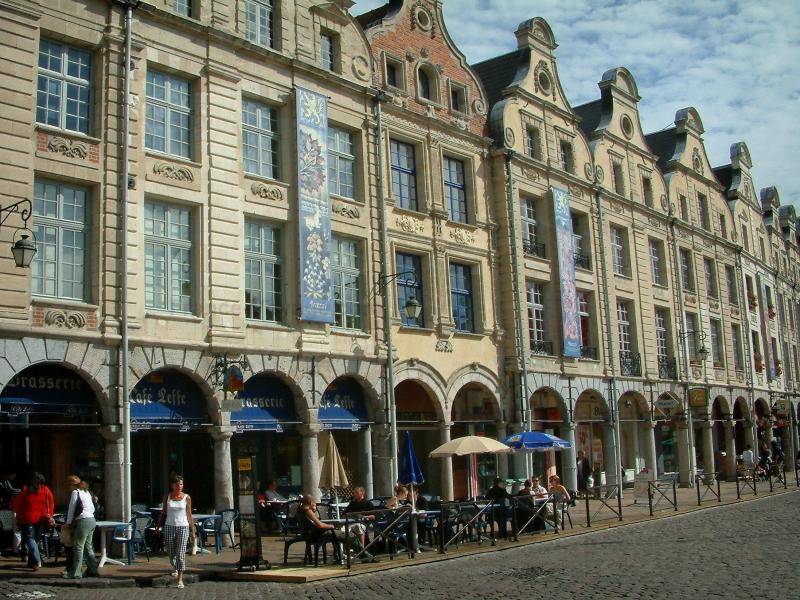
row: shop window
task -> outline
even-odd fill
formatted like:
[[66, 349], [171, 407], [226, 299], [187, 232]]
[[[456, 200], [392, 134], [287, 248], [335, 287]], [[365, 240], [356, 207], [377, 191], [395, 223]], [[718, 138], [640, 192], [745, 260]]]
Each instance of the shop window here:
[[86, 134], [90, 132], [90, 102], [92, 59], [89, 51], [42, 38], [40, 42], [38, 61], [38, 72], [36, 106], [36, 122], [67, 130]]

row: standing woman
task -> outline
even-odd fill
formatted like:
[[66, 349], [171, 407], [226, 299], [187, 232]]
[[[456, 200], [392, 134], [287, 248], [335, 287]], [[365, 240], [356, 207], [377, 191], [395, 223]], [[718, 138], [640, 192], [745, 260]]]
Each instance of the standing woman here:
[[88, 567], [87, 577], [97, 577], [99, 564], [95, 556], [92, 544], [93, 535], [96, 525], [94, 503], [90, 494], [76, 475], [70, 475], [67, 479], [67, 483], [72, 490], [66, 517], [65, 526], [69, 526], [73, 529], [74, 554], [72, 562], [68, 560], [66, 578], [71, 579], [78, 579], [83, 577], [83, 562], [85, 558]]
[[183, 575], [185, 568], [185, 556], [188, 539], [195, 540], [195, 527], [192, 512], [190, 496], [183, 492], [184, 483], [181, 475], [174, 474], [171, 479], [171, 491], [164, 497], [161, 515], [159, 522], [159, 529], [163, 524], [164, 536], [168, 554], [174, 567], [172, 575], [177, 577], [177, 587], [180, 589], [184, 588]]
[[41, 527], [52, 527], [54, 523], [53, 515], [54, 499], [52, 492], [45, 484], [45, 479], [42, 474], [34, 472], [31, 476], [28, 485], [23, 488], [21, 492], [12, 499], [11, 508], [16, 514], [17, 522], [21, 529], [24, 544], [27, 550], [27, 564], [35, 571], [41, 567], [41, 557], [38, 545], [38, 540]]

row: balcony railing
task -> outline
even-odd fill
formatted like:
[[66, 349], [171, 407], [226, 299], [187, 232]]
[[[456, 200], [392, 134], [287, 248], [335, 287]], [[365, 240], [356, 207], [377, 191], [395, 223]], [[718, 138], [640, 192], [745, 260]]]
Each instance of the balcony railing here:
[[639, 353], [627, 352], [620, 352], [620, 371], [623, 376], [641, 376], [641, 356]]
[[530, 240], [523, 240], [523, 252], [527, 255], [535, 256], [542, 259], [546, 258], [545, 248], [545, 244], [538, 242]]
[[592, 270], [591, 259], [590, 255], [581, 253], [575, 253], [574, 256], [574, 263], [576, 268], [580, 268], [591, 271]]
[[669, 356], [659, 356], [658, 359], [659, 379], [678, 380], [677, 367], [677, 361], [675, 357]]
[[598, 359], [598, 352], [597, 347], [581, 346], [581, 358], [596, 360]]
[[540, 355], [553, 356], [553, 344], [551, 341], [543, 340], [531, 340], [530, 344], [531, 354], [534, 355]]

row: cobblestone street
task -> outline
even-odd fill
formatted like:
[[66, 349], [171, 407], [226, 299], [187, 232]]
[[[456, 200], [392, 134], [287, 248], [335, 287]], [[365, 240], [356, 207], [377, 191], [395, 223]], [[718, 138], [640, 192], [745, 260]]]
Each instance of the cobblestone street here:
[[32, 585], [17, 586], [0, 582], [0, 593], [7, 598], [35, 598], [127, 600], [189, 597], [207, 600], [226, 598], [248, 599], [290, 596], [294, 598], [509, 598], [616, 597], [625, 598], [783, 598], [796, 597], [800, 581], [800, 574], [792, 561], [800, 548], [799, 493], [782, 495], [614, 529], [506, 551], [304, 585], [205, 582], [190, 586], [186, 590], [141, 588], [102, 590], [51, 588]]

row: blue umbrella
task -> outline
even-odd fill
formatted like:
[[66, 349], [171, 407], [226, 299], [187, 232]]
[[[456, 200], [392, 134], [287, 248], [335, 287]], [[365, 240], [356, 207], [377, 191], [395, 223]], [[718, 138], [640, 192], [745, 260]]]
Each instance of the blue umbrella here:
[[411, 498], [412, 510], [416, 510], [415, 503], [414, 485], [421, 485], [424, 481], [424, 477], [414, 451], [411, 436], [409, 431], [405, 431], [404, 436], [404, 442], [401, 457], [401, 462], [399, 476], [399, 483], [411, 486]]
[[535, 431], [526, 431], [508, 436], [503, 442], [514, 449], [536, 451], [558, 450], [571, 448], [571, 444], [565, 440], [543, 432]]

